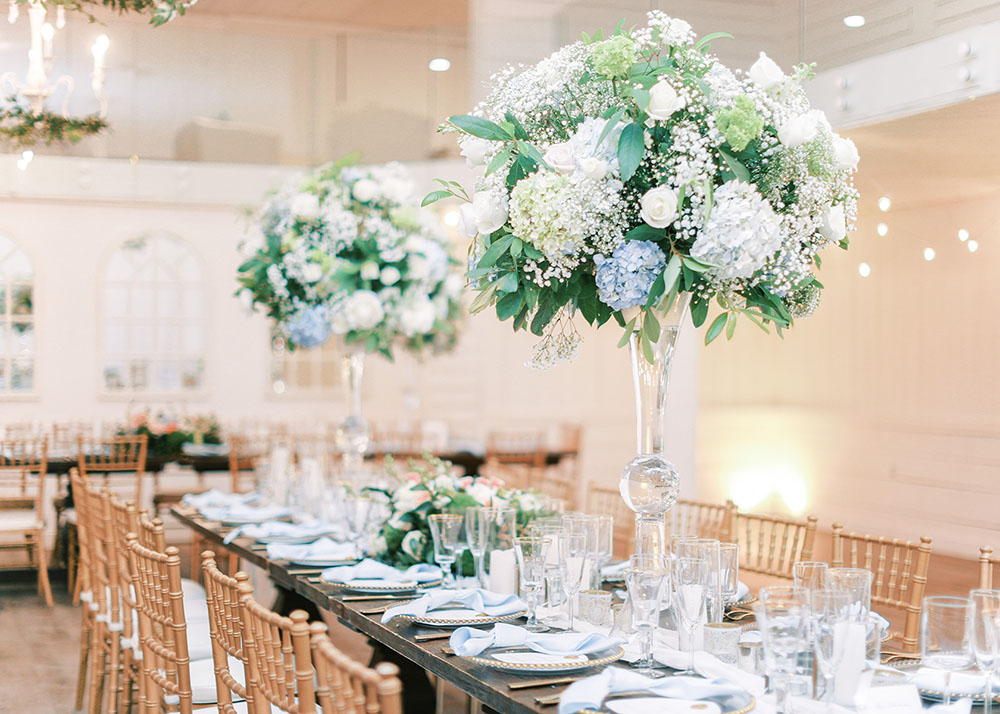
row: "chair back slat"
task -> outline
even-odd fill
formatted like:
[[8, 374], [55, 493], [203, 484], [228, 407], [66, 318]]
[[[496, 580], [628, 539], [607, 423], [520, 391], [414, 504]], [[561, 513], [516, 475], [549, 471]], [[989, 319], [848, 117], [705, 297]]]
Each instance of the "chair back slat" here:
[[811, 559], [814, 546], [817, 518], [810, 516], [804, 520], [741, 512], [736, 514], [736, 541], [740, 546], [740, 566], [742, 570], [792, 580], [794, 562]]
[[337, 649], [328, 637], [326, 625], [321, 622], [314, 622], [311, 626], [312, 636], [311, 640], [312, 658], [316, 674], [316, 699], [323, 714], [402, 714], [402, 685], [398, 677], [399, 671], [395, 664], [381, 663], [373, 669], [366, 667]]
[[833, 527], [831, 567], [844, 567], [863, 568], [873, 572], [872, 589], [872, 607], [881, 606], [906, 613], [903, 632], [892, 632], [892, 638], [900, 640], [903, 650], [909, 653], [916, 652], [919, 644], [919, 623], [923, 598], [926, 587], [931, 549], [931, 537], [922, 537], [916, 542], [845, 532], [843, 524], [835, 523]]
[[717, 539], [723, 542], [733, 541], [733, 520], [736, 513], [736, 505], [731, 501], [721, 504], [681, 499], [667, 513], [667, 532], [671, 535], [689, 535]]
[[106, 486], [110, 484], [110, 474], [134, 474], [134, 491], [125, 494], [129, 500], [133, 500], [138, 504], [142, 503], [142, 485], [146, 467], [147, 449], [147, 434], [133, 436], [120, 436], [99, 440], [87, 439], [82, 436], [78, 438], [78, 467], [81, 473], [88, 475], [95, 474], [103, 474]]
[[[228, 712], [233, 702], [233, 694], [248, 701], [248, 711], [253, 711], [254, 693], [245, 683], [249, 680], [248, 654], [243, 645], [243, 625], [240, 598], [240, 584], [248, 582], [249, 575], [241, 570], [232, 578], [219, 569], [213, 551], [206, 551], [201, 554], [206, 593], [218, 702], [221, 709]], [[229, 667], [229, 656], [242, 662], [244, 676], [242, 682], [234, 676]]]
[[44, 437], [35, 439], [9, 439], [0, 441], [0, 510], [34, 510], [40, 519], [43, 513], [44, 485], [48, 456], [48, 440]]
[[493, 431], [488, 434], [485, 458], [486, 463], [509, 464], [521, 464], [540, 469], [545, 467], [547, 451], [543, 432], [505, 432]]
[[994, 570], [998, 561], [992, 557], [994, 549], [990, 546], [981, 546], [979, 560], [980, 568], [980, 580], [979, 589], [993, 589], [994, 577]]

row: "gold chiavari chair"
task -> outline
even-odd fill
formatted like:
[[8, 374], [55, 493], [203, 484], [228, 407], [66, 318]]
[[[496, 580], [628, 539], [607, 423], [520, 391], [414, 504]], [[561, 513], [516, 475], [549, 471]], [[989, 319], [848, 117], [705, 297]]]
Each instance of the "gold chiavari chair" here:
[[722, 542], [732, 542], [734, 538], [734, 522], [737, 512], [735, 504], [731, 501], [720, 504], [681, 499], [667, 513], [667, 532], [672, 535], [690, 535], [706, 538], [718, 539]]
[[[208, 613], [205, 607], [206, 589], [193, 579], [181, 578], [181, 584], [184, 599], [189, 603], [187, 615], [188, 624], [203, 623], [206, 627], [189, 632], [189, 646], [197, 659], [211, 657], [211, 652], [207, 624]], [[150, 519], [148, 512], [142, 509], [137, 511], [139, 527], [137, 534], [138, 542], [150, 550], [165, 552], [167, 548], [163, 523], [159, 517]]]
[[1000, 560], [992, 558], [993, 548], [990, 546], [982, 546], [980, 549], [979, 561], [980, 571], [980, 580], [979, 589], [993, 589], [995, 567]]
[[375, 461], [382, 461], [388, 454], [405, 463], [409, 458], [420, 459], [423, 455], [423, 439], [419, 430], [398, 430], [379, 428], [373, 430], [372, 444]]
[[592, 481], [588, 487], [587, 504], [587, 513], [611, 515], [614, 519], [613, 534], [614, 545], [613, 549], [615, 557], [620, 558], [628, 557], [634, 548], [635, 530], [635, 515], [624, 502], [618, 490], [598, 487]]
[[258, 460], [268, 454], [269, 444], [266, 440], [254, 440], [244, 435], [232, 434], [228, 439], [230, 449], [228, 458], [231, 481], [231, 493], [246, 493], [252, 491], [255, 486], [255, 468]]
[[402, 685], [398, 675], [399, 669], [391, 663], [382, 663], [371, 669], [354, 660], [336, 648], [328, 636], [326, 624], [315, 622], [311, 626], [311, 643], [313, 662], [316, 673], [316, 698], [323, 714], [402, 714]]
[[100, 603], [94, 601], [93, 590], [91, 582], [91, 536], [89, 502], [87, 496], [89, 492], [89, 480], [75, 468], [69, 473], [74, 493], [78, 494], [75, 506], [79, 551], [79, 565], [76, 586], [82, 606], [81, 611], [81, 638], [79, 666], [74, 708], [77, 712], [83, 708], [87, 687], [88, 664], [96, 666], [91, 657], [92, 639], [97, 611]]
[[45, 525], [43, 513], [44, 486], [47, 467], [47, 439], [29, 441], [0, 441], [0, 549], [25, 549], [29, 566], [37, 568], [38, 574], [38, 591], [44, 598], [47, 606], [52, 607], [53, 603], [48, 573], [48, 556], [45, 545], [44, 534]]
[[931, 537], [922, 536], [917, 542], [845, 532], [843, 524], [835, 523], [833, 527], [831, 567], [847, 567], [868, 569], [873, 575], [871, 603], [906, 613], [903, 633], [892, 632], [892, 639], [899, 641], [905, 653], [916, 653], [919, 643], [919, 626], [931, 552]]
[[115, 495], [111, 493], [110, 500], [115, 551], [118, 559], [119, 590], [122, 610], [121, 621], [122, 684], [124, 697], [121, 707], [122, 712], [131, 712], [137, 690], [139, 702], [144, 701], [145, 697], [141, 667], [142, 655], [139, 641], [137, 607], [134, 584], [131, 571], [131, 563], [127, 543], [128, 533], [137, 533], [139, 529], [137, 512], [134, 503], [123, 501]]
[[107, 484], [111, 474], [134, 474], [135, 490], [129, 494], [137, 504], [142, 504], [142, 485], [146, 467], [147, 447], [147, 435], [135, 436], [118, 436], [107, 439], [89, 442], [81, 438], [78, 443], [78, 466], [82, 475], [103, 474]]
[[207, 596], [217, 703], [218, 710], [223, 714], [233, 714], [237, 710], [234, 704], [245, 700], [245, 708], [253, 712], [253, 693], [247, 689], [248, 655], [243, 643], [243, 625], [240, 584], [248, 582], [249, 575], [241, 571], [230, 577], [219, 570], [213, 552], [209, 550], [202, 553], [202, 565]]
[[491, 431], [487, 436], [485, 460], [486, 464], [523, 464], [538, 470], [544, 469], [546, 461], [546, 448], [544, 436], [541, 432], [511, 432]]
[[794, 563], [812, 559], [817, 523], [817, 517], [810, 516], [805, 520], [800, 520], [741, 512], [736, 514], [736, 536], [733, 540], [740, 545], [740, 568], [745, 571], [792, 580]]

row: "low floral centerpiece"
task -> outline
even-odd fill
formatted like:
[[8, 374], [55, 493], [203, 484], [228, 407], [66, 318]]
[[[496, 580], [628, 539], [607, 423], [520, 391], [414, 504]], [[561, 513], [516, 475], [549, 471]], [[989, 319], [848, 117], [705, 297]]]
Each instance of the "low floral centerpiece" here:
[[167, 415], [162, 412], [143, 411], [131, 415], [126, 425], [122, 426], [117, 433], [121, 435], [147, 435], [147, 450], [150, 455], [164, 459], [176, 459], [183, 454], [183, 445], [187, 443], [217, 445], [222, 443], [222, 431], [218, 421], [213, 415], [192, 415], [177, 417]]
[[[730, 35], [717, 33], [697, 39], [689, 23], [652, 10], [646, 27], [628, 30], [621, 23], [607, 39], [601, 32], [564, 47], [534, 66], [500, 69], [488, 97], [468, 115], [451, 117], [443, 130], [457, 133], [463, 156], [481, 172], [471, 196], [450, 183], [425, 197], [426, 203], [453, 195], [467, 201], [460, 210], [462, 230], [473, 239], [468, 276], [478, 293], [471, 311], [494, 307], [498, 318], [542, 337], [532, 360], [542, 367], [573, 356], [580, 338], [571, 322], [576, 315], [598, 327], [613, 319], [625, 330], [620, 345], [631, 345], [638, 400], [641, 466], [634, 461], [623, 475], [622, 494], [638, 512], [665, 511], [677, 496], [676, 470], [661, 455], [666, 377], [679, 326], [688, 314], [697, 328], [707, 323], [706, 343], [724, 333], [731, 339], [741, 315], [765, 332], [781, 332], [816, 309], [823, 286], [814, 275], [826, 246], [847, 248], [859, 198], [851, 180], [859, 159], [854, 143], [834, 132], [822, 111], [812, 108], [801, 83], [813, 76], [813, 66], [800, 63], [788, 74], [764, 54], [746, 71], [728, 69], [710, 51], [710, 43]], [[713, 302], [721, 311], [709, 322]]]

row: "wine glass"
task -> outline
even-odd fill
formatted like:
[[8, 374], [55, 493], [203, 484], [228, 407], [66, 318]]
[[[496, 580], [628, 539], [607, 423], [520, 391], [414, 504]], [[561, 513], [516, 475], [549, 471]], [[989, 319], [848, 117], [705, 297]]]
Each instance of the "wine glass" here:
[[706, 582], [708, 578], [709, 564], [702, 558], [678, 557], [673, 560], [673, 591], [675, 612], [686, 633], [689, 651], [689, 666], [682, 674], [694, 674], [694, 661], [696, 648], [695, 634], [706, 613]]
[[972, 616], [973, 604], [970, 599], [948, 596], [924, 597], [921, 618], [921, 653], [923, 663], [927, 666], [945, 671], [944, 705], [950, 704], [951, 698], [950, 686], [952, 672], [962, 670], [971, 666], [974, 660], [972, 648]]
[[830, 568], [827, 572], [826, 578], [827, 588], [848, 593], [851, 598], [851, 606], [861, 621], [867, 624], [871, 606], [871, 588], [874, 574], [869, 570], [861, 568]]
[[1000, 616], [1000, 590], [976, 589], [969, 592], [973, 607], [973, 646], [976, 663], [985, 678], [984, 714], [991, 714], [993, 694], [992, 684], [994, 671], [1000, 666], [1000, 653], [990, 631], [994, 621]]
[[470, 507], [465, 510], [464, 516], [465, 520], [465, 530], [468, 547], [473, 557], [475, 577], [479, 588], [485, 588], [483, 568], [483, 558], [487, 542], [488, 525], [493, 517], [493, 509], [486, 507]]
[[599, 589], [601, 584], [601, 574], [603, 567], [609, 564], [613, 558], [614, 552], [614, 520], [612, 515], [597, 515], [598, 542], [597, 549], [597, 561], [595, 565], [597, 572], [596, 580], [597, 584], [595, 589]]
[[722, 622], [722, 610], [720, 574], [720, 542], [716, 539], [690, 537], [679, 539], [675, 545], [677, 557], [696, 558], [704, 560], [707, 568], [705, 585], [709, 622]]
[[428, 521], [432, 537], [435, 562], [442, 568], [445, 585], [454, 585], [454, 580], [451, 569], [456, 559], [460, 535], [463, 523], [463, 517], [458, 514], [433, 514], [428, 517]]
[[633, 626], [639, 631], [642, 639], [642, 661], [639, 673], [647, 677], [656, 678], [662, 677], [665, 673], [653, 669], [652, 646], [652, 635], [658, 625], [664, 587], [664, 581], [668, 574], [662, 566], [662, 560], [644, 565], [636, 565], [633, 561], [624, 571], [625, 580], [632, 605]]
[[544, 584], [546, 558], [551, 544], [551, 538], [532, 536], [514, 539], [515, 553], [521, 580], [528, 597], [528, 616], [525, 629], [531, 632], [543, 632], [550, 629], [538, 621], [537, 614], [538, 595]]
[[851, 602], [848, 594], [841, 591], [814, 589], [810, 591], [811, 607], [811, 636], [813, 641], [817, 667], [824, 681], [824, 697], [827, 712], [833, 712], [834, 682], [834, 675], [843, 657]]
[[721, 595], [724, 604], [735, 600], [739, 591], [739, 545], [734, 543], [720, 543], [719, 549], [720, 557], [719, 575]]
[[804, 588], [810, 590], [823, 590], [827, 588], [828, 584], [827, 579], [829, 568], [827, 562], [813, 561], [800, 561], [793, 564], [793, 581], [795, 586]]
[[574, 610], [576, 598], [581, 588], [586, 575], [589, 558], [589, 554], [586, 547], [586, 540], [584, 535], [579, 533], [568, 533], [559, 540], [558, 557], [562, 572], [562, 587], [568, 601], [569, 615], [569, 630], [574, 629]]
[[355, 542], [358, 557], [363, 559], [365, 550], [364, 541], [366, 530], [374, 508], [374, 503], [370, 497], [356, 496], [346, 499], [344, 504], [346, 512], [348, 526]]
[[768, 675], [776, 696], [776, 709], [779, 714], [786, 714], [789, 710], [789, 680], [797, 671], [799, 655], [810, 648], [807, 635], [809, 608], [805, 596], [807, 591], [790, 587], [762, 588], [755, 610], [762, 638], [762, 647]]

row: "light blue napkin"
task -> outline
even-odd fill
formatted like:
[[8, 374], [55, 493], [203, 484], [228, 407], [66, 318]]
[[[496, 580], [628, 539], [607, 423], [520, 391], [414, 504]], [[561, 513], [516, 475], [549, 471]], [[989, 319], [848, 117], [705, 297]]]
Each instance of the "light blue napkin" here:
[[523, 646], [540, 653], [553, 655], [586, 654], [604, 651], [615, 645], [624, 642], [596, 633], [578, 633], [574, 632], [552, 633], [532, 633], [522, 627], [505, 623], [497, 623], [492, 630], [486, 631], [469, 627], [457, 628], [450, 638], [450, 645], [457, 656], [476, 656], [491, 647], [508, 647]]
[[187, 506], [199, 509], [206, 507], [226, 507], [237, 504], [251, 504], [259, 498], [259, 494], [255, 493], [237, 494], [223, 492], [214, 488], [204, 492], [185, 494], [182, 498], [182, 503]]
[[611, 694], [625, 692], [641, 692], [663, 697], [692, 700], [701, 700], [717, 696], [728, 696], [745, 694], [744, 690], [724, 680], [710, 680], [682, 675], [657, 679], [648, 678], [634, 671], [615, 667], [610, 667], [599, 674], [573, 683], [561, 695], [557, 714], [573, 714], [584, 709], [600, 709], [606, 698]]
[[391, 566], [367, 558], [355, 565], [333, 567], [323, 571], [321, 579], [328, 582], [346, 583], [358, 580], [380, 580], [396, 582], [414, 581], [420, 583], [431, 582], [442, 578], [442, 570], [437, 566], [422, 563], [414, 565], [404, 571], [399, 570]]
[[245, 535], [261, 542], [284, 542], [288, 544], [292, 541], [296, 541], [300, 544], [304, 541], [314, 541], [322, 536], [338, 533], [340, 528], [332, 524], [320, 521], [298, 524], [280, 521], [269, 521], [267, 522], [250, 524], [239, 526], [228, 533], [224, 540], [226, 545], [240, 535]]
[[219, 507], [205, 506], [198, 509], [202, 516], [210, 520], [228, 523], [261, 523], [291, 516], [291, 510], [286, 507], [270, 505], [266, 506], [254, 506], [243, 504], [231, 504]]
[[327, 562], [350, 560], [356, 557], [357, 549], [355, 543], [340, 543], [326, 537], [322, 537], [312, 543], [304, 544], [271, 543], [267, 545], [267, 554], [269, 559], [276, 560], [287, 560], [294, 563], [309, 564], [316, 561]]
[[426, 594], [414, 601], [388, 609], [382, 616], [381, 622], [386, 623], [399, 615], [411, 615], [422, 616], [431, 611], [453, 604], [490, 616], [498, 616], [511, 615], [526, 610], [526, 604], [516, 595], [499, 594], [480, 589], [469, 589], [467, 590], [440, 590]]

